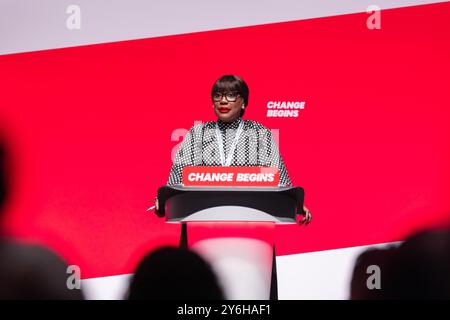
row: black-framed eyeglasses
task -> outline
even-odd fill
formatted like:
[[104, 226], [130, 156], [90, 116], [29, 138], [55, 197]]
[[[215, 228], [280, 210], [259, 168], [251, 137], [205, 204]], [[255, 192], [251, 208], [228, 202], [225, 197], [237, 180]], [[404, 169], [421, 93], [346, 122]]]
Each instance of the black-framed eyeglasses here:
[[222, 100], [223, 96], [225, 96], [226, 100], [229, 102], [234, 102], [236, 101], [238, 96], [239, 96], [239, 93], [234, 91], [229, 91], [231, 92], [223, 92], [225, 93], [219, 92], [214, 92], [212, 96], [213, 100], [216, 102], [218, 102]]

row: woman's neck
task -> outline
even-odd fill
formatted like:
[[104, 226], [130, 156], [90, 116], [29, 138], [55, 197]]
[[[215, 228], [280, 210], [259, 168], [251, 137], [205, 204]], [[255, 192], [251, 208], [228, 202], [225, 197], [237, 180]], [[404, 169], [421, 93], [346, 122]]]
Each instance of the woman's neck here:
[[237, 129], [242, 118], [240, 117], [237, 118], [237, 119], [227, 122], [221, 121], [223, 120], [218, 119], [217, 123], [218, 123], [219, 128], [223, 130], [228, 129]]
[[239, 123], [241, 119], [240, 115], [238, 118], [237, 116], [237, 118], [226, 121], [224, 121], [220, 119], [217, 120], [218, 123], [226, 124]]

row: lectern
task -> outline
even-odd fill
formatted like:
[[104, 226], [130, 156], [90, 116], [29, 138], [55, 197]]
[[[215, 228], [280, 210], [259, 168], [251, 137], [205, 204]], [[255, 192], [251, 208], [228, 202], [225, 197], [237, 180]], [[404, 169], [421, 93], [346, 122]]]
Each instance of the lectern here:
[[198, 253], [209, 262], [218, 276], [227, 299], [257, 299], [262, 300], [270, 298], [270, 286], [272, 274], [272, 267], [275, 224], [296, 224], [296, 215], [303, 212], [304, 190], [299, 187], [277, 188], [279, 187], [188, 186], [161, 186], [158, 191], [159, 207], [158, 215], [165, 217], [167, 223], [181, 223], [186, 224], [188, 247]]

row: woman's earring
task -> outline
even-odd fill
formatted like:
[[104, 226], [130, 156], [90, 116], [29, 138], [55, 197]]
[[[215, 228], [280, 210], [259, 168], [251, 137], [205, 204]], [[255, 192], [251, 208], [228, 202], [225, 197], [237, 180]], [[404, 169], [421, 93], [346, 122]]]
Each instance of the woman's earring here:
[[245, 105], [242, 105], [242, 109], [245, 109]]

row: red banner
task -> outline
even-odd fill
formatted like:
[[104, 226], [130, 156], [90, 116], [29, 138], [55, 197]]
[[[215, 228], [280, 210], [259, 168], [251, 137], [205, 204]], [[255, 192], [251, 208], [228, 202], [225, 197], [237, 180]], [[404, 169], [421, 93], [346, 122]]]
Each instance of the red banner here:
[[243, 186], [266, 187], [276, 187], [279, 183], [280, 176], [278, 168], [274, 167], [244, 167], [246, 166], [234, 167], [208, 166], [187, 166], [189, 167], [184, 167], [182, 181], [185, 186]]

